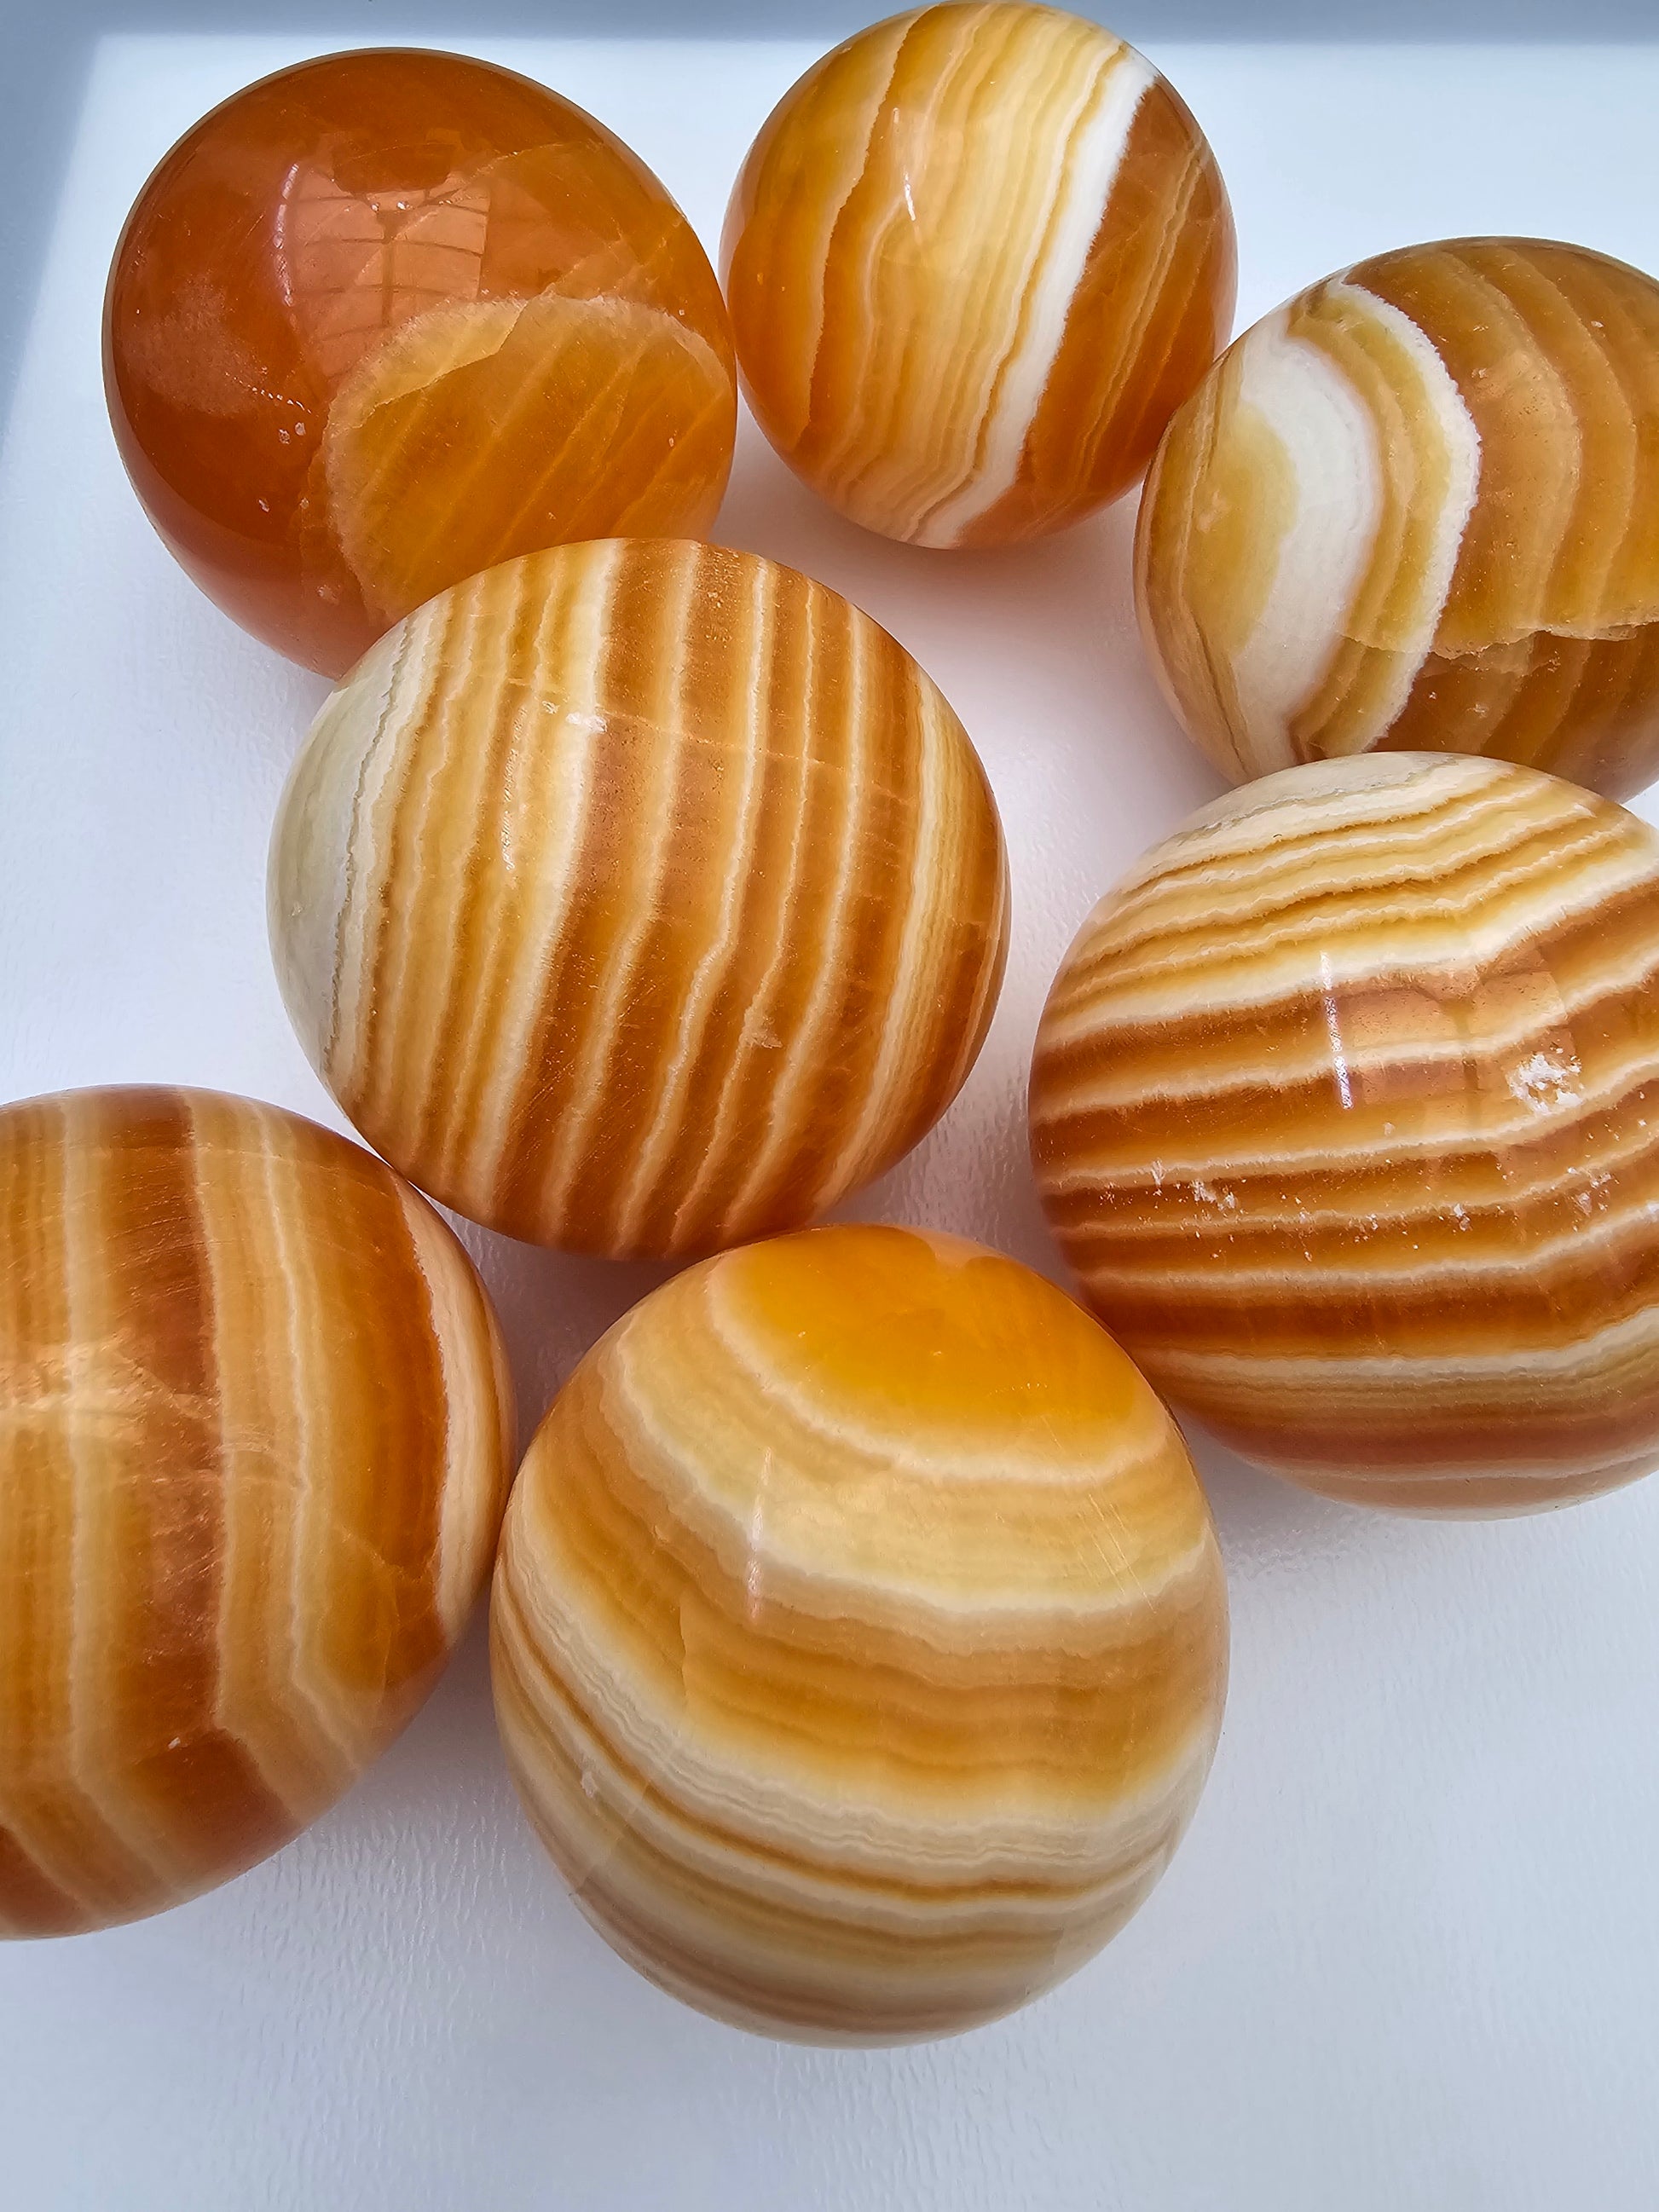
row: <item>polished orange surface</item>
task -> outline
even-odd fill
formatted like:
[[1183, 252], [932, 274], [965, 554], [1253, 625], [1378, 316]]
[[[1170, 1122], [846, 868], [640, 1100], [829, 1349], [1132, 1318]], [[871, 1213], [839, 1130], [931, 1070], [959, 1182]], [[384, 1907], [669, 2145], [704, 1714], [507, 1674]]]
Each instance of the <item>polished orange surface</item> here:
[[194, 127], [155, 171], [134, 208], [112, 269], [106, 316], [106, 388], [121, 455], [155, 526], [191, 574], [238, 621], [295, 660], [338, 676], [395, 620], [450, 582], [526, 550], [621, 532], [698, 535], [713, 523], [731, 465], [736, 390], [726, 317], [711, 267], [684, 218], [649, 169], [592, 118], [546, 88], [485, 63], [441, 53], [370, 50], [298, 64], [237, 94]]
[[733, 191], [722, 248], [726, 285], [744, 386], [763, 429], [802, 478], [854, 520], [890, 537], [932, 547], [987, 545], [1034, 537], [1074, 521], [1124, 491], [1143, 471], [1166, 422], [1210, 365], [1231, 325], [1237, 266], [1231, 212], [1210, 147], [1175, 91], [1135, 50], [1097, 26], [1054, 9], [996, 0], [996, 4], [933, 6], [866, 29], [817, 64], [780, 102], [757, 138]]
[[63, 1094], [0, 1110], [0, 1936], [65, 1934], [147, 1915], [224, 1881], [268, 1854], [331, 1804], [416, 1711], [456, 1642], [490, 1566], [515, 1441], [510, 1389], [488, 1299], [459, 1243], [427, 1203], [362, 1148], [280, 1109], [199, 1091], [114, 1090]]
[[1510, 758], [1619, 798], [1641, 791], [1659, 772], [1659, 283], [1638, 270], [1571, 244], [1500, 237], [1453, 240], [1384, 252], [1310, 288], [1237, 340], [1173, 421], [1148, 478], [1137, 535], [1137, 594], [1143, 634], [1175, 710], [1217, 766], [1236, 781], [1309, 760], [1374, 750], [1446, 750]]
[[1160, 1875], [1197, 1802], [1220, 1724], [1227, 1661], [1225, 1583], [1208, 1510], [1176, 1428], [1114, 1341], [1048, 1281], [1000, 1255], [944, 1235], [865, 1226], [826, 1229], [753, 1245], [683, 1273], [629, 1313], [582, 1362], [532, 1442], [511, 1503], [491, 1602], [495, 1696], [510, 1769], [527, 1811], [586, 1914], [625, 1957], [673, 1994], [743, 2027], [805, 2040], [884, 2043], [951, 2033], [1011, 2009], [1073, 1972], [1127, 1920]]
[[1089, 919], [1059, 974], [1040, 1027], [1030, 1091], [1034, 1157], [1046, 1210], [1091, 1304], [1159, 1388], [1246, 1455], [1331, 1496], [1417, 1510], [1486, 1515], [1559, 1504], [1647, 1474], [1659, 1455], [1659, 833], [1609, 801], [1520, 766], [1452, 755], [1392, 753], [1303, 766], [1255, 782], [1205, 810], [1145, 858]]
[[890, 1165], [925, 1134], [956, 1095], [982, 1043], [1000, 984], [1007, 939], [1007, 876], [999, 817], [981, 765], [958, 720], [921, 667], [874, 622], [826, 587], [754, 554], [659, 538], [569, 546], [501, 565], [441, 596], [386, 638], [324, 707], [291, 772], [271, 842], [269, 920], [279, 983], [304, 1048], [356, 1127], [397, 1167], [446, 1204], [514, 1237], [608, 1256], [683, 1257], [805, 1222]]

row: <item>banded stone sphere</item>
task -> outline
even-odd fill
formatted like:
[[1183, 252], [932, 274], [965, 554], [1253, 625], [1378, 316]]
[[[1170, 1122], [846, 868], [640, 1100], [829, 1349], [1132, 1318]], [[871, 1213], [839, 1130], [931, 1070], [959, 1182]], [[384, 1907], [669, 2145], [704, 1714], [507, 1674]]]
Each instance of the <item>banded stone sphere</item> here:
[[1158, 1388], [1245, 1456], [1327, 1496], [1425, 1512], [1498, 1515], [1568, 1503], [1646, 1474], [1659, 1457], [1659, 835], [1611, 802], [1520, 766], [1457, 756], [1389, 754], [1285, 770], [1210, 805], [1147, 855], [1094, 911], [1063, 963], [1040, 1024], [1030, 1093], [1034, 1159], [1048, 1216], [1091, 1304]]
[[105, 319], [106, 386], [115, 436], [137, 492], [162, 538], [198, 583], [252, 634], [307, 665], [338, 677], [395, 621], [444, 586], [503, 558], [552, 544], [620, 533], [698, 534], [712, 525], [727, 479], [735, 430], [736, 389], [729, 326], [713, 269], [682, 213], [647, 166], [592, 117], [544, 87], [483, 62], [445, 53], [392, 50], [340, 53], [294, 65], [237, 94], [187, 132], [145, 185], [122, 235], [111, 274]]
[[1235, 781], [1317, 758], [1422, 749], [1495, 756], [1559, 775], [1614, 799], [1640, 791], [1659, 771], [1659, 284], [1634, 268], [1571, 245], [1488, 237], [1420, 246], [1377, 256], [1309, 289], [1237, 341], [1171, 422], [1146, 481], [1135, 549], [1140, 628], [1176, 716], [1218, 769]]
[[897, 1160], [944, 1112], [978, 1053], [1000, 986], [1006, 943], [1007, 878], [998, 816], [974, 749], [939, 690], [890, 636], [834, 592], [758, 556], [695, 544], [634, 539], [570, 547], [507, 563], [436, 599], [381, 641], [324, 708], [294, 767], [275, 828], [270, 881], [270, 933], [284, 999], [311, 1060], [359, 1131], [397, 1168], [461, 1213], [526, 1241], [611, 1256], [679, 1257], [803, 1223]]
[[0, 1109], [0, 1936], [57, 1936], [133, 1920], [209, 1890], [269, 1855], [331, 1805], [418, 1710], [460, 1635], [492, 1561], [515, 1444], [510, 1385], [488, 1298], [459, 1243], [427, 1203], [362, 1148], [279, 1109], [202, 1091], [131, 1089], [68, 1093]]
[[512, 1775], [531, 1820], [587, 1917], [623, 1957], [669, 1992], [734, 2025], [797, 2040], [883, 2044], [950, 2033], [1008, 2012], [1075, 1970], [1128, 1918], [1158, 1880], [1196, 1804], [1220, 1725], [1227, 1658], [1225, 1583], [1208, 1510], [1178, 1432], [1158, 1399], [1114, 1342], [1051, 1283], [1002, 1256], [954, 1238], [886, 1226], [811, 1231], [723, 1255], [677, 1277], [629, 1313], [582, 1361], [532, 1443], [509, 1506], [491, 1605], [495, 1708]]
[[1202, 376], [1229, 334], [1235, 296], [1236, 246], [1229, 202], [1210, 147], [1179, 96], [1141, 55], [1105, 30], [1055, 9], [1000, 3], [928, 7], [863, 30], [814, 66], [778, 104], [750, 149], [728, 208], [721, 258], [741, 375], [754, 414], [775, 448], [808, 484], [854, 521], [896, 540], [933, 547], [988, 546], [1035, 538], [1073, 523], [1123, 493], [1141, 474], [1170, 415]]

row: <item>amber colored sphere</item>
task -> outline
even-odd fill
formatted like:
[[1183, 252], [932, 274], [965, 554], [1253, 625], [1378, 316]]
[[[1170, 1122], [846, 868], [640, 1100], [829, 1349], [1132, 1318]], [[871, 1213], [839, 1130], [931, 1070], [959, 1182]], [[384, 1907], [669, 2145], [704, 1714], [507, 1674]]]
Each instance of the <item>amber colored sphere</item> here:
[[490, 1609], [495, 1705], [511, 1773], [528, 1814], [586, 1915], [622, 1955], [672, 1994], [738, 2026], [798, 2040], [885, 2044], [951, 2033], [1007, 2012], [1064, 1978], [1120, 1929], [1159, 1878], [1196, 1805], [1220, 1726], [1228, 1659], [1225, 1582], [1208, 1510], [1177, 1429], [1115, 1342], [1050, 1282], [1003, 1256], [951, 1237], [887, 1226], [809, 1231], [719, 1257], [681, 1275], [633, 1309], [581, 1363], [532, 1443], [509, 1508]]
[[893, 539], [933, 547], [986, 546], [1034, 538], [1076, 521], [1124, 492], [1141, 474], [1170, 416], [1205, 373], [1230, 331], [1237, 277], [1233, 220], [1213, 155], [1183, 102], [1140, 54], [1096, 25], [1045, 6], [940, 5], [891, 19], [855, 35], [809, 71], [775, 108], [746, 160], [727, 214], [721, 257], [741, 374], [753, 410], [773, 446], [805, 482], [853, 520]]
[[511, 1389], [488, 1297], [453, 1233], [419, 1196], [362, 1149], [289, 1112], [205, 1091], [131, 1088], [66, 1093], [0, 1109], [0, 1935], [46, 1936], [104, 1927], [157, 1911], [226, 1881], [284, 1844], [336, 1800], [422, 1705], [461, 1632], [492, 1561], [515, 1448]]
[[684, 1256], [803, 1223], [894, 1163], [932, 1127], [966, 1078], [990, 1020], [1006, 958], [1008, 884], [999, 817], [976, 754], [938, 689], [889, 635], [835, 592], [759, 556], [692, 543], [639, 538], [569, 547], [509, 562], [438, 598], [387, 636], [324, 707], [292, 770], [272, 841], [269, 915], [279, 981], [303, 1047], [346, 1114], [374, 1147], [428, 1192], [475, 1219], [528, 1241], [611, 1256]]
[[1498, 757], [1557, 774], [1615, 799], [1632, 795], [1659, 774], [1659, 283], [1601, 254], [1547, 241], [1483, 237], [1380, 254], [1308, 289], [1239, 338], [1172, 422], [1146, 482], [1137, 539], [1136, 585], [1142, 631], [1176, 714], [1220, 770], [1236, 781], [1313, 759], [1378, 750], [1445, 750]]
[[1503, 1514], [1567, 1503], [1644, 1475], [1659, 1459], [1659, 834], [1613, 804], [1527, 768], [1454, 755], [1390, 754], [1281, 771], [1205, 809], [1146, 858], [1091, 915], [1060, 970], [1041, 1023], [1030, 1091], [1034, 1157], [1045, 1208], [1090, 1304], [1158, 1388], [1248, 1458], [1328, 1496], [1425, 1512]]
[[293, 659], [338, 677], [395, 621], [447, 585], [515, 553], [615, 533], [697, 535], [712, 525], [729, 473], [737, 397], [729, 327], [713, 270], [682, 213], [647, 166], [593, 118], [544, 88], [483, 62], [437, 52], [368, 50], [299, 64], [238, 94], [195, 126], [155, 170], [134, 207], [114, 258], [105, 313], [106, 386], [117, 444], [149, 519], [188, 572], [237, 622]]

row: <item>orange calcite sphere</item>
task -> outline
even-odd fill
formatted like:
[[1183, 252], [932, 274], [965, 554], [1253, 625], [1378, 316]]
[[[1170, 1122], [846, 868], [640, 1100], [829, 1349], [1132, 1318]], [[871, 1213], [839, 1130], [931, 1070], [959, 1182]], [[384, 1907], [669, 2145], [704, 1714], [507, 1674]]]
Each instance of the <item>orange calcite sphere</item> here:
[[1146, 483], [1137, 538], [1137, 593], [1143, 634], [1176, 714], [1223, 773], [1237, 781], [1316, 758], [1423, 748], [1498, 756], [1553, 773], [1618, 799], [1641, 790], [1659, 771], [1659, 283], [1604, 255], [1549, 241], [1478, 237], [1388, 252], [1312, 287], [1255, 325], [1232, 346], [1171, 423]]
[[441, 53], [370, 50], [293, 66], [235, 95], [195, 127], [162, 161], [137, 202], [114, 258], [106, 309], [106, 385], [118, 446], [151, 520], [191, 576], [238, 622], [296, 661], [337, 677], [397, 619], [448, 584], [512, 555], [553, 544], [620, 533], [697, 535], [712, 525], [730, 468], [737, 403], [729, 328], [712, 268], [681, 212], [646, 165], [591, 117], [543, 87], [482, 62]]
[[1231, 325], [1237, 258], [1230, 206], [1212, 151], [1182, 101], [1141, 55], [1099, 27], [1045, 6], [1014, 4], [933, 6], [866, 29], [817, 64], [779, 103], [750, 151], [728, 209], [722, 255], [740, 368], [752, 410], [774, 447], [808, 483], [855, 521], [899, 541], [938, 547], [988, 545], [1030, 538], [1071, 524], [1121, 494], [1139, 477], [1169, 417], [1208, 368]]
[[460, 1635], [492, 1560], [515, 1443], [511, 1390], [489, 1302], [459, 1243], [427, 1203], [362, 1149], [288, 1112], [207, 1092], [135, 1089], [76, 1092], [0, 1109], [0, 1936], [60, 1935], [133, 1920], [200, 1893], [259, 1861], [330, 1806], [418, 1709]]
[[1391, 754], [1301, 766], [1249, 785], [1203, 811], [1144, 859], [1089, 919], [1059, 974], [1040, 1027], [1030, 1091], [1034, 1157], [1046, 1211], [1090, 1303], [1158, 1387], [1247, 1457], [1328, 1496], [1426, 1512], [1493, 1515], [1562, 1504], [1647, 1474], [1659, 1457], [1659, 834], [1611, 802], [1520, 766], [1452, 755]]
[[681, 1274], [628, 1314], [581, 1363], [531, 1444], [508, 1512], [490, 1608], [495, 1704], [510, 1770], [527, 1812], [586, 1915], [623, 1956], [672, 1994], [741, 2027], [806, 2041], [889, 2043], [950, 2033], [1009, 2011], [1073, 1972], [1125, 1923], [1158, 1879], [1194, 1811], [1219, 1731], [1227, 1666], [1226, 1588], [1209, 1512], [1177, 1429], [1113, 1340], [1050, 1283], [1006, 1258], [951, 1237], [890, 1227], [838, 1227], [756, 1244]]
[[311, 1061], [368, 1141], [427, 1190], [473, 1218], [524, 1239], [609, 1256], [679, 1257], [804, 1223], [894, 1163], [934, 1124], [972, 1066], [994, 1009], [1006, 957], [1008, 888], [1000, 821], [977, 756], [939, 690], [888, 634], [832, 591], [757, 556], [693, 543], [640, 538], [569, 546], [501, 565], [433, 600], [380, 642], [323, 708], [294, 767], [276, 823], [269, 881], [271, 939], [284, 1000]]

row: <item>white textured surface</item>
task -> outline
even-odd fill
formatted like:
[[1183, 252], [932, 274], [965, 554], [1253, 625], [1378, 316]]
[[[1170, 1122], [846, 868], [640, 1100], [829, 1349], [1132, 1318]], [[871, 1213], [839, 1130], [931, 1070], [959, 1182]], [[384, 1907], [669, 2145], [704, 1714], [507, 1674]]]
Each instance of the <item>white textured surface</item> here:
[[[479, 1638], [393, 1754], [305, 1840], [222, 1893], [135, 1929], [0, 1953], [0, 2203], [24, 2212], [1650, 2212], [1659, 2199], [1659, 1483], [1543, 1522], [1444, 1528], [1394, 1522], [1308, 1500], [1206, 1452], [1236, 1605], [1234, 1686], [1219, 1759], [1194, 1829], [1152, 1902], [1099, 1962], [1022, 2018], [954, 2043], [899, 2055], [808, 2053], [753, 2042], [675, 2008], [616, 1963], [565, 1901], [512, 1802], [495, 1742]], [[264, 70], [360, 32], [317, 42], [123, 40], [101, 49], [0, 468], [0, 1096], [131, 1078], [214, 1083], [333, 1118], [288, 1031], [264, 950], [266, 829], [286, 763], [322, 689], [232, 629], [173, 567], [127, 492], [101, 414], [96, 325], [106, 264], [125, 207], [155, 158], [208, 105]], [[865, 1209], [958, 1228], [1050, 1265], [1023, 1161], [1024, 1069], [1042, 993], [1076, 923], [1127, 860], [1215, 787], [1158, 704], [1128, 612], [1128, 507], [1059, 542], [1010, 555], [932, 555], [870, 539], [814, 505], [750, 435], [720, 533], [810, 568], [885, 621], [939, 679], [984, 752], [1010, 834], [1017, 906], [1007, 992], [980, 1067], [947, 1122]], [[1241, 321], [1358, 255], [1420, 237], [1500, 229], [1564, 235], [1659, 269], [1659, 50], [1206, 48], [1156, 52], [1215, 140], [1243, 241]], [[751, 130], [809, 55], [799, 47], [560, 46], [490, 48], [592, 107], [653, 161], [709, 240]], [[599, 1328], [653, 1278], [473, 1238], [504, 1311], [529, 1419]]]

